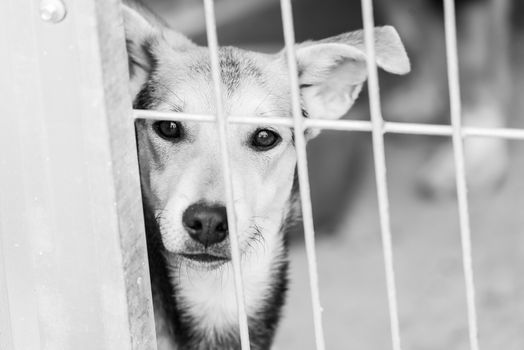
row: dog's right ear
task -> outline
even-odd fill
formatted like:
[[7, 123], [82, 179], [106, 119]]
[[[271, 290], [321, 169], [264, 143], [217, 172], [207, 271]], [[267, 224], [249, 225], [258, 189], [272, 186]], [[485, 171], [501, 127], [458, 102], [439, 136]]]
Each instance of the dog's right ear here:
[[130, 82], [130, 91], [132, 98], [134, 98], [148, 78], [153, 69], [155, 60], [153, 50], [153, 45], [158, 41], [161, 36], [159, 30], [149, 22], [136, 10], [126, 5], [123, 5], [123, 13], [126, 42], [126, 46], [128, 54], [128, 58]]
[[131, 6], [123, 4], [123, 16], [129, 67], [130, 83], [130, 93], [133, 98], [137, 95], [143, 85], [147, 80], [157, 64], [157, 57], [161, 56], [161, 51], [180, 50], [184, 50], [194, 46], [190, 40], [169, 28], [163, 21], [146, 8]]

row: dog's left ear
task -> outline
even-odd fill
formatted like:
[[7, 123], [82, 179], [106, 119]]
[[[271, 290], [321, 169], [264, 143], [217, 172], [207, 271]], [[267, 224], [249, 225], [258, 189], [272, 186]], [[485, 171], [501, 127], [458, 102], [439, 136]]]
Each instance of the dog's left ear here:
[[[319, 41], [300, 44], [296, 49], [296, 54], [303, 107], [311, 118], [336, 119], [346, 114], [356, 100], [367, 77], [366, 57], [363, 31], [355, 31]], [[386, 71], [396, 74], [407, 74], [410, 70], [410, 63], [403, 45], [395, 29], [390, 26], [374, 28], [376, 60], [377, 65]]]

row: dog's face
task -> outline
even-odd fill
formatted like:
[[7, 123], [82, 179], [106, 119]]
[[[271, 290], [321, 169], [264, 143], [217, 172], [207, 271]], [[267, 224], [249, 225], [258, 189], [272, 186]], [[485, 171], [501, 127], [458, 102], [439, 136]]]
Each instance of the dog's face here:
[[[170, 252], [178, 254], [195, 255], [193, 260], [204, 259], [213, 260], [210, 256], [198, 256], [204, 253], [216, 257], [218, 262], [229, 258], [228, 230], [225, 205], [225, 187], [217, 126], [213, 123], [158, 121], [140, 120], [137, 125], [143, 191], [149, 207], [157, 219], [165, 248]], [[296, 161], [291, 128], [285, 127], [231, 124], [228, 128], [231, 172], [234, 185], [235, 206], [241, 251], [247, 251], [250, 245], [259, 244], [264, 238], [263, 233], [278, 233], [291, 191]], [[166, 111], [178, 111], [195, 114], [215, 114], [215, 96], [211, 76], [208, 50], [201, 48], [194, 48], [182, 54], [163, 57], [137, 97], [137, 107]], [[225, 48], [220, 51], [224, 81], [223, 107], [228, 115], [247, 116], [290, 116], [284, 72], [278, 72], [279, 66], [269, 65], [271, 57], [259, 56], [231, 48]]]
[[[160, 230], [163, 245], [167, 251], [194, 266], [218, 266], [230, 259], [225, 199], [225, 187], [217, 126], [213, 123], [140, 120], [136, 123], [143, 192], [147, 207], [155, 217]], [[234, 187], [234, 201], [241, 254], [251, 254], [256, 246], [275, 240], [288, 214], [296, 164], [293, 134], [289, 127], [240, 124], [231, 124], [227, 127], [231, 171]], [[134, 10], [125, 9], [125, 18], [131, 76], [131, 88], [136, 108], [199, 114], [216, 114], [215, 97], [208, 49], [196, 46], [176, 34], [152, 25]], [[354, 32], [320, 42], [310, 42], [299, 45], [296, 52], [299, 70], [303, 108], [311, 118], [338, 118], [344, 115], [356, 99], [366, 77], [366, 66], [361, 32]], [[285, 54], [265, 55], [228, 47], [219, 50], [223, 92], [224, 112], [228, 115], [291, 118], [290, 92]], [[394, 28], [386, 27], [377, 30], [377, 62], [382, 68], [395, 73], [406, 73], [409, 69], [409, 62]]]

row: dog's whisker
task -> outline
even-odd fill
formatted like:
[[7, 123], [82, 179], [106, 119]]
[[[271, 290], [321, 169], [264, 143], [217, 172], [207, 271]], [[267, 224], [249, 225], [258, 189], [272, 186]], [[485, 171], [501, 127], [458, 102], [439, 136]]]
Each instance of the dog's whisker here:
[[288, 115], [289, 111], [285, 109], [275, 109], [271, 110], [266, 110], [257, 114], [262, 117], [276, 117], [280, 116], [284, 117], [284, 116]]
[[154, 97], [154, 99], [164, 103], [173, 110], [175, 111], [179, 111], [180, 110], [180, 106], [177, 105], [172, 103], [172, 102], [165, 98], [166, 97], [156, 96], [158, 97]]
[[166, 84], [162, 82], [157, 80], [156, 82], [155, 80], [155, 84], [157, 84], [161, 86], [167, 90], [170, 94], [170, 96], [174, 97], [180, 104], [178, 107], [178, 110], [183, 104], [183, 100]]
[[262, 105], [268, 98], [269, 97], [271, 97], [276, 100], [288, 100], [280, 96], [273, 94], [273, 90], [275, 89], [270, 89], [261, 101], [254, 110], [255, 114], [257, 113], [259, 109]]

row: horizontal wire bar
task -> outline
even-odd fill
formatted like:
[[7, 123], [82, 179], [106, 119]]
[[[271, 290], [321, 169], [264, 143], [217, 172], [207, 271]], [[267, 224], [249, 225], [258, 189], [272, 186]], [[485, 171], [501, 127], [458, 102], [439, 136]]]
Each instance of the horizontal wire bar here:
[[214, 123], [218, 120], [215, 115], [201, 114], [196, 114], [177, 112], [167, 112], [161, 111], [151, 110], [133, 109], [133, 115], [135, 119], [143, 119], [162, 120], [183, 121], [206, 122]]
[[[434, 136], [452, 136], [453, 132], [452, 126], [448, 125], [389, 122], [386, 121], [383, 126], [383, 133]], [[307, 128], [313, 128], [326, 130], [372, 132], [372, 122], [363, 120], [336, 120], [304, 119], [304, 126]], [[207, 122], [212, 123], [217, 121], [215, 115], [199, 114], [195, 114], [176, 112], [166, 112], [150, 110], [140, 110], [134, 109], [132, 118], [137, 119], [170, 120], [181, 121]], [[460, 129], [462, 137], [487, 137], [520, 140], [524, 140], [524, 129], [516, 128], [491, 128], [462, 126]], [[293, 127], [294, 124], [293, 119], [281, 117], [239, 116], [229, 116], [226, 121], [231, 124], [269, 125]]]
[[451, 126], [447, 125], [423, 124], [407, 123], [389, 122], [384, 122], [384, 133], [403, 134], [421, 135], [436, 136], [452, 136], [452, 130]]
[[372, 132], [372, 125], [370, 121], [354, 120], [333, 120], [311, 119], [305, 119], [304, 123], [305, 127], [327, 130], [348, 131], [357, 131]]
[[470, 127], [462, 127], [462, 137], [485, 137], [500, 138], [518, 140], [524, 140], [524, 129], [510, 128], [492, 128]]

